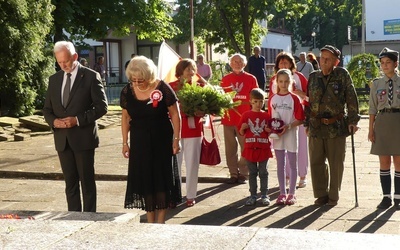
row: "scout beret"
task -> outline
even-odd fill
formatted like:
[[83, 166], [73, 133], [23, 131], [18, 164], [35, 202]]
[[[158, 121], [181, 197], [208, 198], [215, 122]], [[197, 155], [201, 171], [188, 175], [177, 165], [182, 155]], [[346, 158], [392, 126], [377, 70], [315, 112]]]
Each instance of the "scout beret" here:
[[398, 61], [399, 53], [398, 51], [392, 50], [386, 47], [380, 52], [379, 56], [379, 60], [380, 59], [384, 57], [387, 57], [396, 62]]
[[335, 47], [331, 45], [325, 45], [322, 49], [321, 47], [321, 51], [325, 50], [330, 52], [334, 55], [339, 59], [340, 59], [341, 52]]

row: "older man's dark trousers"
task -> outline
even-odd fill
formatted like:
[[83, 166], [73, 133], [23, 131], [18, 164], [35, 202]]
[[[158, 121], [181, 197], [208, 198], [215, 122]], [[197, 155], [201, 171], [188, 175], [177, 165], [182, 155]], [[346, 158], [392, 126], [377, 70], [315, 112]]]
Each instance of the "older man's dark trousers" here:
[[[344, 163], [346, 147], [346, 136], [329, 139], [323, 139], [312, 137], [309, 138], [309, 151], [310, 165], [314, 197], [317, 198], [329, 196], [329, 199], [338, 201], [339, 197], [339, 191], [341, 186], [344, 168]], [[328, 165], [326, 164], [326, 160], [328, 161]]]
[[94, 159], [95, 150], [94, 149], [79, 151], [74, 151], [68, 146], [64, 151], [58, 151], [60, 161], [66, 185], [65, 190], [68, 207], [68, 211], [82, 211], [82, 206], [80, 194], [80, 185], [82, 189], [83, 207], [83, 212], [96, 212], [96, 206], [97, 196], [95, 180]]

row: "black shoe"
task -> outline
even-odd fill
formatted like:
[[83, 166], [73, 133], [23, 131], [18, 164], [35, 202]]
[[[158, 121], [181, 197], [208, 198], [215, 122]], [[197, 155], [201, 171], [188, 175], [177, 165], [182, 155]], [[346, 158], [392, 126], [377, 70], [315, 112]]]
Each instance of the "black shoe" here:
[[400, 199], [394, 199], [394, 207], [397, 209], [395, 210], [400, 210]]
[[325, 196], [317, 198], [314, 202], [315, 205], [320, 206], [327, 204], [329, 202], [329, 198], [328, 196]]
[[377, 207], [379, 209], [388, 209], [391, 205], [392, 207], [392, 200], [388, 197], [383, 197], [382, 201], [380, 203]]

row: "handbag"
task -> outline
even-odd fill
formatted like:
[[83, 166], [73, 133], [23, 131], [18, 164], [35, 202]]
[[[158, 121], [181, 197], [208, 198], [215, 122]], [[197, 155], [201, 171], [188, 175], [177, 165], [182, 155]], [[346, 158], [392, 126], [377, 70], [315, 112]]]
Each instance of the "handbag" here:
[[200, 164], [208, 165], [210, 166], [214, 166], [220, 163], [221, 159], [219, 150], [217, 142], [215, 138], [214, 128], [213, 125], [211, 117], [210, 118], [212, 136], [212, 140], [210, 142], [205, 138], [204, 129], [204, 125], [202, 128], [203, 136], [201, 145]]

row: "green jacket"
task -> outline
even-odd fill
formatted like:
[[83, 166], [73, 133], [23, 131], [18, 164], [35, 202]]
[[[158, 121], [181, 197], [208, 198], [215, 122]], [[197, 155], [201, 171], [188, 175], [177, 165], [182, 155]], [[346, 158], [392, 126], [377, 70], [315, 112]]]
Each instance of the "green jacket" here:
[[[340, 67], [335, 67], [333, 71], [328, 76], [324, 76], [321, 70], [315, 71], [310, 74], [308, 82], [307, 95], [309, 98], [309, 105], [306, 105], [305, 110], [306, 119], [304, 126], [309, 127], [309, 137], [316, 137], [324, 139], [333, 138], [340, 136], [349, 136], [348, 124], [352, 124], [356, 125], [360, 119], [358, 101], [357, 95], [351, 78], [347, 70]], [[321, 121], [322, 118], [337, 119], [335, 122], [327, 125]]]

